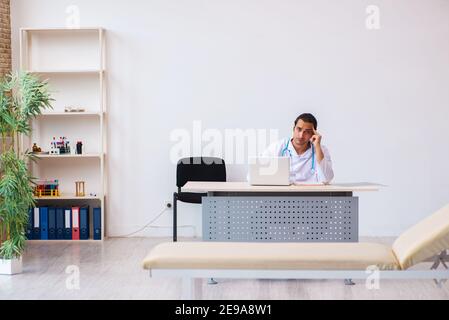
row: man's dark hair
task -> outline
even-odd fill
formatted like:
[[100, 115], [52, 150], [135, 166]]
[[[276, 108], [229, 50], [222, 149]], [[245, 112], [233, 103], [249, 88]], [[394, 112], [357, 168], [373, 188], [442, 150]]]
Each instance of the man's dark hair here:
[[305, 122], [314, 124], [313, 125], [315, 130], [317, 130], [317, 121], [315, 117], [312, 114], [308, 113], [304, 113], [300, 115], [296, 118], [296, 119], [294, 123], [295, 128], [299, 120], [303, 120]]

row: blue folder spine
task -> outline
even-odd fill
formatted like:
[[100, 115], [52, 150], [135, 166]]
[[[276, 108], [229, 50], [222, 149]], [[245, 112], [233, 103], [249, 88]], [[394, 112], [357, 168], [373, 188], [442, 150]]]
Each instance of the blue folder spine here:
[[71, 240], [72, 240], [72, 221], [71, 210], [70, 208], [66, 208], [65, 210], [64, 208], [64, 239]]
[[38, 240], [41, 239], [40, 224], [40, 214], [39, 209], [40, 208], [36, 207], [34, 208], [33, 209], [33, 233], [32, 237], [34, 240]]
[[87, 206], [85, 207], [81, 207], [80, 210], [80, 240], [88, 240], [89, 238], [89, 207]]
[[49, 207], [48, 210], [48, 239], [51, 240], [55, 240], [56, 238], [56, 209], [53, 207]]
[[41, 236], [41, 240], [48, 240], [48, 207], [41, 207], [39, 208], [40, 216], [40, 220]]
[[56, 239], [64, 239], [64, 209], [62, 208], [56, 208]]
[[95, 208], [93, 208], [93, 226], [94, 236], [94, 240], [101, 240], [101, 217], [101, 208], [99, 207]]

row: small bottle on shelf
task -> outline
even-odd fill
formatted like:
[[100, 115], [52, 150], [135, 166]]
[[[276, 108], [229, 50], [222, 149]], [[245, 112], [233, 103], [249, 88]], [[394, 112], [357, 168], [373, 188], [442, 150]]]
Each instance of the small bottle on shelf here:
[[80, 141], [78, 141], [76, 145], [76, 153], [81, 155], [82, 153], [82, 142]]

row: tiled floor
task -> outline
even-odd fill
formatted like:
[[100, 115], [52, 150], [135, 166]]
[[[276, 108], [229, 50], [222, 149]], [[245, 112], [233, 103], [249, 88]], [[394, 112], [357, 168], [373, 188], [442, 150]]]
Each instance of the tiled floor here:
[[[177, 278], [150, 278], [148, 273], [141, 266], [141, 261], [155, 244], [171, 240], [167, 238], [111, 238], [101, 243], [56, 243], [49, 242], [28, 244], [24, 258], [24, 273], [12, 276], [0, 276], [0, 300], [7, 299], [179, 299], [181, 295], [181, 280]], [[202, 299], [323, 299], [449, 299], [449, 285], [447, 281], [440, 289], [430, 280], [385, 280], [380, 282], [380, 289], [374, 290], [367, 289], [364, 281], [358, 280], [355, 286], [345, 286], [341, 280], [243, 280], [221, 279], [218, 285], [208, 285], [204, 279], [200, 289]], [[374, 241], [388, 243], [391, 239], [362, 239], [362, 241]], [[181, 239], [181, 241], [189, 241], [194, 239]], [[77, 289], [77, 277], [80, 281]]]

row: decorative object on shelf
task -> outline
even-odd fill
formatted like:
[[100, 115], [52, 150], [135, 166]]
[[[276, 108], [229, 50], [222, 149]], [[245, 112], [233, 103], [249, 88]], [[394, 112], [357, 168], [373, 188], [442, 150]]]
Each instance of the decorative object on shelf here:
[[64, 111], [67, 112], [85, 112], [85, 109], [83, 108], [69, 107], [65, 107]]
[[53, 100], [50, 96], [48, 88], [48, 83], [29, 73], [21, 72], [9, 73], [0, 83], [0, 126], [2, 147], [0, 158], [0, 212], [0, 273], [5, 274], [13, 274], [22, 272], [22, 255], [25, 249], [29, 207], [34, 206], [35, 202], [33, 195], [33, 178], [28, 170], [28, 163], [33, 155], [28, 152], [23, 152], [14, 148], [20, 144], [16, 137], [21, 136], [31, 136], [30, 121], [42, 113], [43, 109], [49, 109]]
[[42, 151], [41, 147], [40, 147], [36, 145], [38, 144], [34, 143], [32, 149], [32, 153], [35, 154], [40, 155], [49, 154], [49, 152]]
[[50, 152], [49, 150], [50, 155], [57, 155], [61, 154], [58, 152], [60, 152], [59, 148], [57, 148], [52, 145], [51, 144]]
[[78, 141], [76, 145], [76, 154], [80, 154], [78, 155], [82, 154], [82, 148], [83, 144], [82, 141]]
[[70, 142], [68, 141], [66, 137], [60, 137], [60, 138], [59, 142], [58, 140], [57, 142], [55, 137], [53, 137], [53, 140], [50, 145], [50, 154], [53, 155], [67, 154], [71, 154]]
[[85, 195], [85, 182], [83, 181], [77, 181], [75, 182], [76, 186], [76, 194], [74, 194], [78, 197], [84, 197]]
[[37, 153], [38, 152], [42, 152], [42, 149], [39, 147], [38, 147], [36, 143], [34, 143], [32, 148], [33, 152]]
[[53, 180], [41, 180], [36, 182], [36, 186], [34, 191], [34, 195], [37, 197], [44, 197], [42, 196], [49, 197], [58, 197], [60, 196], [59, 185], [59, 181], [55, 179]]
[[97, 195], [96, 193], [90, 193], [89, 196], [94, 197], [98, 196]]

